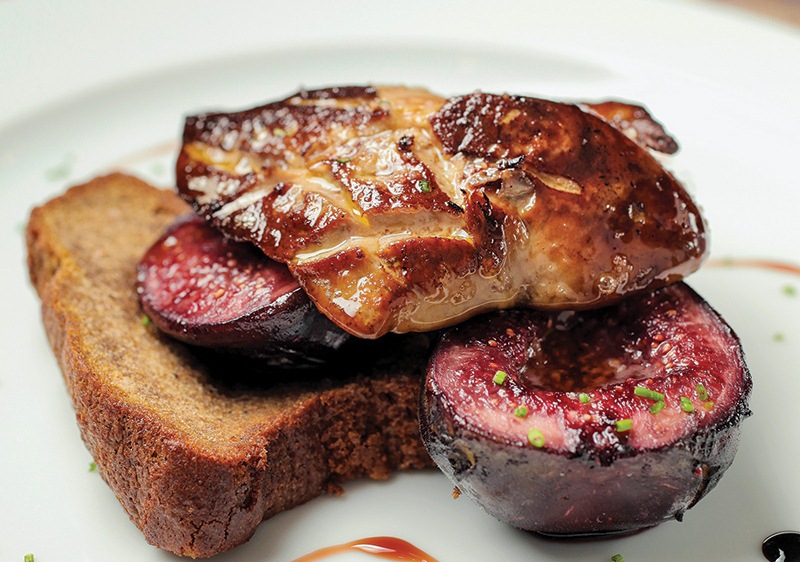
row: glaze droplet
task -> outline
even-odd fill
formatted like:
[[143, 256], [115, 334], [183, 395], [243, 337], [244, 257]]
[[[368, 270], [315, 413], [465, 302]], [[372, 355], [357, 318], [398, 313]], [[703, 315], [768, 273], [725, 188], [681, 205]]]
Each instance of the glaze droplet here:
[[764, 540], [762, 544], [762, 552], [766, 559], [775, 562], [800, 562], [800, 533], [791, 531], [783, 531], [771, 535]]

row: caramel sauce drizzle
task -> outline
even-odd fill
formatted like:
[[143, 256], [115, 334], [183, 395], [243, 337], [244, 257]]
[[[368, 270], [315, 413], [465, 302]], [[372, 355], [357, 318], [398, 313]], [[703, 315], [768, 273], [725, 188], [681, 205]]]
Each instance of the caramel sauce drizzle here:
[[789, 263], [770, 260], [758, 259], [730, 258], [709, 260], [704, 267], [740, 267], [755, 268], [792, 274], [800, 276], [800, 266]]
[[322, 548], [294, 560], [293, 562], [312, 562], [350, 551], [359, 551], [378, 558], [398, 561], [421, 562], [437, 562], [436, 559], [405, 540], [399, 538], [387, 536], [379, 536], [360, 539], [345, 543]]

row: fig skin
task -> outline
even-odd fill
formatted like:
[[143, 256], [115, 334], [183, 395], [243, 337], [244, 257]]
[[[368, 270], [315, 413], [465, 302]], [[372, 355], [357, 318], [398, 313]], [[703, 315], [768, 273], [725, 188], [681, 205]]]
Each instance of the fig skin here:
[[192, 345], [254, 358], [263, 365], [283, 367], [314, 367], [333, 360], [337, 351], [352, 338], [320, 313], [284, 265], [271, 260], [249, 244], [230, 240], [196, 215], [188, 214], [177, 219], [151, 247], [139, 263], [137, 273], [137, 291], [143, 311], [160, 330], [174, 338]]
[[[602, 310], [564, 313], [509, 310], [484, 315], [446, 332], [432, 355], [420, 403], [421, 434], [431, 457], [460, 490], [496, 518], [518, 528], [556, 537], [584, 537], [631, 533], [674, 518], [679, 519], [715, 486], [734, 459], [740, 439], [740, 423], [748, 416], [751, 381], [738, 338], [720, 316], [688, 286], [679, 283]], [[664, 394], [663, 409], [655, 414], [649, 410], [658, 400], [636, 395], [637, 385]], [[687, 397], [694, 409], [690, 414], [681, 408], [679, 397]], [[508, 374], [502, 385], [492, 380], [499, 370]], [[527, 438], [530, 428], [539, 432], [536, 446]], [[514, 415], [519, 405], [527, 408], [527, 416]], [[705, 401], [697, 386], [698, 382], [706, 391]]]

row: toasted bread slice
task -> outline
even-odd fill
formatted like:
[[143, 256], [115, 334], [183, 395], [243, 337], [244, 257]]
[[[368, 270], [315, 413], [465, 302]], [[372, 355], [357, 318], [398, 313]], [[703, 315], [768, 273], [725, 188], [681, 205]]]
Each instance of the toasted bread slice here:
[[418, 435], [417, 400], [425, 357], [405, 349], [390, 354], [378, 365], [353, 370], [352, 375], [324, 378], [296, 377], [290, 371], [275, 381], [239, 377], [242, 368], [236, 359], [208, 361], [189, 348], [165, 337], [144, 320], [135, 292], [135, 268], [140, 257], [171, 221], [189, 209], [174, 195], [126, 175], [112, 174], [73, 188], [33, 211], [26, 231], [30, 277], [41, 297], [44, 325], [73, 402], [81, 434], [102, 475], [149, 543], [181, 555], [206, 558], [247, 541], [262, 520], [324, 493], [338, 491], [338, 483], [357, 477], [387, 478], [393, 470], [432, 466]]

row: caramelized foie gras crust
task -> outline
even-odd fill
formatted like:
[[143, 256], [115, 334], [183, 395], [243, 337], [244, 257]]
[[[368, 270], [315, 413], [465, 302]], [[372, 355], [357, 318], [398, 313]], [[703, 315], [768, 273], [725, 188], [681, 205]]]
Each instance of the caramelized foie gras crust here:
[[607, 305], [629, 294], [676, 281], [699, 267], [706, 248], [703, 219], [687, 192], [648, 151], [648, 147], [672, 153], [677, 145], [642, 108], [617, 102], [580, 106], [518, 96], [477, 93], [446, 99], [424, 90], [399, 87], [349, 87], [301, 92], [284, 100], [241, 112], [203, 114], [187, 118], [177, 169], [178, 192], [202, 215], [228, 235], [255, 243], [270, 258], [285, 262], [320, 310], [344, 329], [360, 337], [375, 338], [389, 332], [425, 331], [451, 325], [486, 309], [526, 306], [542, 308], [583, 308]]

